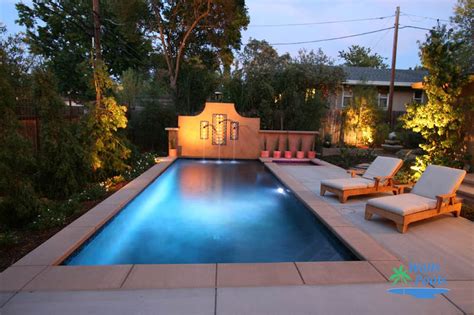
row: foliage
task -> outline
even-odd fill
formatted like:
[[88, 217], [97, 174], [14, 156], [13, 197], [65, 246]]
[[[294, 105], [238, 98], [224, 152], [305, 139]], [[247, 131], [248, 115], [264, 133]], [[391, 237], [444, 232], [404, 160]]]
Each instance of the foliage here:
[[451, 19], [452, 24], [454, 28], [454, 36], [458, 40], [464, 44], [459, 48], [459, 53], [461, 57], [459, 58], [458, 62], [463, 63], [462, 68], [473, 70], [474, 60], [474, 54], [472, 53], [474, 50], [474, 40], [473, 42], [474, 34], [474, 0], [458, 0], [454, 8], [454, 15]]
[[129, 170], [125, 171], [123, 175], [126, 180], [131, 180], [137, 177], [151, 167], [156, 164], [157, 155], [153, 153], [149, 152], [147, 153], [141, 153], [143, 154], [135, 153], [133, 154], [131, 160], [131, 166]]
[[355, 134], [355, 142], [352, 144], [364, 144], [369, 145], [374, 144], [377, 125], [381, 122], [382, 113], [377, 104], [377, 91], [375, 88], [367, 86], [357, 86], [352, 89], [354, 101], [344, 109], [344, 122], [345, 136], [349, 133]]
[[30, 143], [20, 134], [20, 127], [14, 110], [23, 100], [23, 88], [27, 87], [26, 70], [15, 56], [15, 51], [12, 51], [9, 39], [4, 40], [3, 35], [0, 41], [0, 159], [0, 229], [3, 225], [10, 226], [22, 226], [32, 218], [38, 209], [38, 202], [32, 181], [32, 176], [35, 170], [35, 163]]
[[176, 109], [179, 114], [183, 114], [194, 115], [201, 111], [208, 96], [212, 95], [218, 85], [218, 76], [217, 72], [211, 70], [205, 65], [200, 57], [194, 57], [182, 63], [180, 74], [177, 84], [176, 97]]
[[407, 107], [407, 113], [400, 118], [405, 128], [421, 134], [424, 142], [419, 146], [425, 151], [425, 155], [417, 158], [416, 164], [413, 168], [419, 177], [428, 164], [437, 164], [462, 168], [466, 152], [465, 136], [466, 132], [465, 114], [473, 110], [472, 97], [461, 97], [462, 90], [467, 82], [467, 75], [462, 66], [464, 64], [462, 47], [467, 43], [459, 40], [454, 34], [452, 29], [448, 29], [444, 26], [438, 26], [431, 31], [426, 40], [421, 46], [421, 57], [423, 66], [429, 71], [429, 75], [425, 77], [424, 84], [428, 100], [426, 104], [412, 104]]
[[225, 68], [229, 69], [232, 62], [232, 49], [239, 49], [241, 41], [241, 29], [247, 26], [249, 22], [244, 0], [234, 0], [228, 1], [224, 0], [214, 1], [209, 0], [189, 1], [147, 0], [153, 19], [146, 25], [152, 33], [159, 33], [161, 44], [160, 48], [164, 55], [168, 72], [170, 87], [172, 91], [176, 92], [181, 63], [184, 57], [210, 54], [219, 56]]
[[87, 174], [88, 170], [84, 160], [84, 152], [81, 145], [64, 118], [64, 111], [65, 105], [57, 93], [55, 80], [51, 73], [46, 70], [36, 69], [33, 75], [33, 94], [40, 122], [40, 130], [39, 135], [40, 143], [37, 155], [38, 165], [37, 184], [38, 190], [50, 198], [64, 198], [79, 190], [83, 186], [87, 179]]
[[139, 98], [144, 95], [149, 88], [148, 83], [142, 72], [130, 68], [123, 72], [120, 79], [121, 83], [117, 88], [117, 93], [116, 91], [118, 101], [123, 104], [126, 104], [128, 110], [133, 109], [140, 103]]
[[390, 127], [388, 124], [378, 123], [377, 123], [374, 129], [373, 136], [373, 141], [372, 145], [379, 146], [384, 143], [385, 140], [387, 139], [390, 132]]
[[367, 48], [362, 46], [357, 45], [353, 45], [349, 47], [347, 52], [343, 50], [344, 51], [339, 51], [339, 57], [345, 61], [344, 65], [349, 66], [368, 67], [380, 69], [385, 69], [388, 67], [385, 63], [385, 58], [376, 53], [371, 54], [371, 48]]
[[77, 199], [70, 199], [66, 201], [59, 201], [43, 200], [39, 213], [36, 217], [31, 223], [29, 227], [35, 230], [43, 230], [59, 226], [64, 226], [68, 217], [69, 217], [73, 214], [80, 209], [80, 205]]
[[277, 137], [276, 142], [275, 140], [275, 144], [274, 151], [280, 151], [280, 137]]
[[332, 60], [325, 55], [321, 50], [309, 52], [302, 50], [297, 58], [293, 59], [287, 54], [279, 55], [273, 47], [266, 42], [251, 39], [244, 49], [230, 78], [224, 82], [224, 97], [226, 101], [234, 102], [238, 111], [244, 115], [260, 117], [262, 129], [313, 130], [318, 130], [322, 116], [329, 105], [329, 96], [343, 80], [344, 72], [338, 67], [332, 67]]
[[[21, 3], [17, 4], [20, 25], [25, 26], [28, 42], [33, 53], [42, 56], [57, 77], [59, 84], [59, 91], [64, 95], [69, 94], [74, 99], [86, 100], [93, 95], [89, 83], [92, 73], [89, 63], [91, 56], [91, 41], [94, 29], [93, 25], [92, 2], [83, 0], [78, 1], [33, 0], [31, 4]], [[128, 68], [142, 68], [147, 66], [151, 43], [144, 33], [143, 27], [143, 19], [147, 17], [147, 9], [145, 3], [141, 0], [115, 0], [101, 6], [101, 35], [102, 55], [111, 74], [118, 76]]]
[[80, 202], [89, 201], [99, 200], [103, 198], [107, 193], [107, 188], [105, 183], [89, 183], [82, 192], [78, 193], [72, 197]]
[[[125, 162], [130, 155], [130, 150], [124, 134], [119, 131], [127, 127], [126, 107], [117, 104], [114, 98], [109, 96], [103, 96], [99, 107], [95, 103], [90, 104], [89, 111], [83, 130], [84, 134], [84, 140], [88, 147], [87, 151], [89, 155], [88, 159], [97, 178], [104, 178], [123, 171], [129, 167]], [[106, 71], [104, 66], [99, 64], [96, 70], [99, 83], [97, 87], [102, 91], [101, 95], [112, 87], [112, 83]]]
[[374, 160], [376, 156], [374, 154], [372, 150], [366, 150], [345, 148], [341, 148], [340, 151], [341, 151], [340, 155], [324, 156], [320, 156], [320, 160], [321, 159], [345, 169], [356, 166], [357, 164], [366, 163], [370, 163]]

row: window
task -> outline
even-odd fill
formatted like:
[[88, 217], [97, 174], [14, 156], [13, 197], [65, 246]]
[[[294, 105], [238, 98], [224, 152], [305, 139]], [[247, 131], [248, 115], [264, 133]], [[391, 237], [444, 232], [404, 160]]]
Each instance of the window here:
[[417, 103], [423, 103], [423, 90], [415, 90], [413, 94], [413, 101]]
[[343, 89], [342, 94], [342, 106], [343, 108], [349, 106], [351, 106], [353, 101], [353, 97], [352, 92], [350, 89], [346, 90]]
[[388, 94], [386, 93], [379, 93], [378, 96], [378, 106], [385, 109], [388, 107]]

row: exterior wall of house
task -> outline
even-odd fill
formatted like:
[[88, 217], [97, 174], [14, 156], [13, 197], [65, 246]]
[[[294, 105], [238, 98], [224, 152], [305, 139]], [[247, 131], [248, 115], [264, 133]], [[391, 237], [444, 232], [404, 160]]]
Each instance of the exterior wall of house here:
[[[345, 142], [350, 142], [351, 136], [347, 135], [342, 135], [343, 128], [342, 123], [343, 97], [343, 93], [351, 95], [351, 85], [345, 85], [344, 87], [337, 90], [330, 98], [330, 109], [327, 113], [326, 116], [321, 125], [320, 133], [323, 138], [325, 134], [330, 134], [332, 138], [332, 143], [338, 143], [343, 137]], [[395, 86], [395, 89], [392, 109], [395, 119], [405, 112], [406, 112], [406, 105], [414, 102], [414, 94], [416, 90], [410, 87], [405, 87]], [[389, 86], [374, 86], [382, 94], [388, 96]], [[423, 92], [423, 101], [426, 101], [426, 96]]]
[[[406, 104], [412, 103], [414, 95], [415, 90], [410, 87], [395, 87], [395, 90], [392, 111], [406, 111]], [[330, 105], [331, 109], [341, 109], [343, 108], [342, 104], [343, 100], [343, 88], [338, 89], [334, 95], [330, 97]], [[381, 92], [388, 95], [388, 86], [377, 86], [376, 88]], [[346, 93], [350, 90], [351, 86], [346, 86], [344, 90]], [[426, 101], [426, 95], [423, 94], [424, 101]]]

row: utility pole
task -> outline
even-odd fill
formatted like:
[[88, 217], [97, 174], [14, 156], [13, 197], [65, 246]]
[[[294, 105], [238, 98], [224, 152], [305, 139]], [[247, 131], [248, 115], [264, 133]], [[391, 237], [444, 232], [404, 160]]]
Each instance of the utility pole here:
[[101, 92], [102, 87], [100, 86], [98, 68], [102, 59], [100, 39], [100, 13], [99, 0], [92, 0], [93, 8], [94, 37], [93, 39], [94, 47], [94, 63], [93, 61], [94, 69], [94, 77], [96, 93], [96, 107], [100, 107], [101, 96]]
[[391, 72], [391, 76], [389, 92], [388, 104], [387, 115], [390, 126], [390, 128], [393, 128], [393, 119], [392, 115], [394, 91], [394, 87], [396, 67], [396, 60], [397, 48], [398, 36], [399, 22], [400, 8], [401, 7], [397, 6], [395, 16], [394, 33], [393, 46], [392, 55]]

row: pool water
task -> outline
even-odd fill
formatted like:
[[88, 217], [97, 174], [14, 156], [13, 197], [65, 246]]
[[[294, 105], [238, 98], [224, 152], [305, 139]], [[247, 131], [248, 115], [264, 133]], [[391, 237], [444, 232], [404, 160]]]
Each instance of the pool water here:
[[174, 163], [71, 256], [63, 264], [70, 265], [151, 264], [222, 263], [256, 262], [331, 261], [356, 260], [355, 256], [272, 174], [258, 161], [225, 161], [179, 159]]

